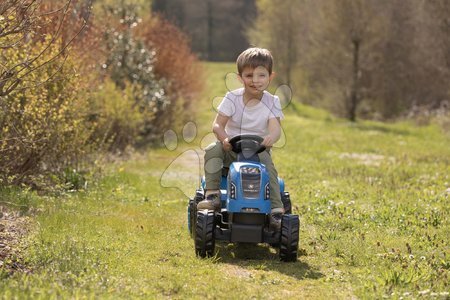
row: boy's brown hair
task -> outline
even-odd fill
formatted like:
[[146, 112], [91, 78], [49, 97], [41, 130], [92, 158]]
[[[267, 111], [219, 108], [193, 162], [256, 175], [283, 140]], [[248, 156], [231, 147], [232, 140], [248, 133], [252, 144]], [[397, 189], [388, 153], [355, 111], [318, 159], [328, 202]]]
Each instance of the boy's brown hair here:
[[263, 66], [268, 70], [269, 74], [272, 74], [273, 59], [272, 55], [269, 50], [262, 48], [253, 47], [255, 48], [249, 48], [242, 52], [238, 57], [236, 62], [239, 75], [241, 75], [245, 67], [250, 67], [254, 69], [259, 66]]

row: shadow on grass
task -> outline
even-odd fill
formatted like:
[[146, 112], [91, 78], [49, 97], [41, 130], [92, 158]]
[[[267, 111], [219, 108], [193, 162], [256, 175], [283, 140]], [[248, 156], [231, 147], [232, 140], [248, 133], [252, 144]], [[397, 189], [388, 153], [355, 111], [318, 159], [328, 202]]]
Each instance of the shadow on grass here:
[[319, 279], [325, 275], [314, 269], [306, 263], [301, 261], [301, 257], [295, 262], [286, 263], [280, 261], [278, 252], [276, 249], [264, 244], [257, 244], [259, 245], [240, 243], [233, 244], [221, 243], [217, 243], [216, 246], [218, 263], [235, 265], [239, 267], [251, 270], [266, 270], [275, 271], [299, 280], [306, 279]]

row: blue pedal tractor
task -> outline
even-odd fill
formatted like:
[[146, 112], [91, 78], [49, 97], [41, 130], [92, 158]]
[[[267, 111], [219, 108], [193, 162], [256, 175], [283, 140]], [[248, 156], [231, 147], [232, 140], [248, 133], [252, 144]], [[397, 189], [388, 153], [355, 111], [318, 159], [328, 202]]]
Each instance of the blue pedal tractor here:
[[220, 212], [209, 210], [197, 210], [197, 204], [204, 199], [204, 192], [205, 182], [202, 178], [201, 186], [196, 192], [194, 199], [189, 199], [188, 214], [188, 226], [191, 236], [194, 240], [196, 254], [201, 257], [213, 256], [216, 240], [222, 240], [234, 243], [266, 243], [279, 248], [280, 260], [288, 262], [297, 260], [297, 254], [299, 238], [299, 217], [292, 214], [291, 203], [289, 193], [284, 191], [284, 182], [279, 177], [280, 189], [285, 212], [282, 218], [281, 230], [273, 230], [269, 225], [269, 217], [271, 209], [269, 186], [269, 175], [264, 165], [259, 162], [258, 154], [266, 149], [261, 144], [263, 138], [253, 135], [239, 135], [231, 139], [232, 151], [237, 154], [237, 161], [230, 165], [229, 170], [224, 169], [221, 184], [221, 208]]

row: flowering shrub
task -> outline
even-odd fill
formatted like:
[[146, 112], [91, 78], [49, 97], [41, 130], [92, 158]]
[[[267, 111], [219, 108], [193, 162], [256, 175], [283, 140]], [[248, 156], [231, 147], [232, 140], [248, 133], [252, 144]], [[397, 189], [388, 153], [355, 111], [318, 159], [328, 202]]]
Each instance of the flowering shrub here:
[[100, 86], [98, 90], [92, 94], [93, 101], [91, 103], [91, 110], [90, 108], [91, 119], [95, 121], [95, 130], [92, 137], [98, 145], [106, 145], [110, 151], [124, 150], [126, 146], [135, 144], [138, 140], [144, 126], [146, 119], [152, 119], [152, 112], [147, 110], [142, 111], [138, 105], [136, 105], [134, 94], [139, 91], [138, 86], [127, 84], [124, 89], [117, 87], [116, 84], [107, 78], [104, 83]]
[[[92, 131], [92, 125], [84, 119], [88, 113], [82, 89], [84, 79], [77, 74], [75, 69], [77, 62], [69, 58], [65, 60], [61, 58], [49, 62], [28, 75], [26, 79], [19, 84], [14, 92], [0, 99], [0, 158], [0, 184], [17, 184], [23, 182], [33, 184], [38, 184], [39, 178], [48, 171], [62, 171], [67, 165], [75, 165], [79, 162], [79, 158], [87, 154], [88, 148], [86, 143]], [[42, 48], [47, 46], [48, 40], [34, 44], [24, 44], [19, 52], [13, 48], [6, 49], [2, 53], [2, 60], [7, 59], [14, 62], [19, 63], [28, 55], [39, 53]], [[44, 60], [55, 56], [60, 46], [56, 42], [39, 58]]]
[[142, 43], [136, 40], [127, 32], [121, 33], [115, 32], [107, 36], [107, 44], [110, 55], [103, 66], [109, 73], [110, 78], [117, 86], [123, 90], [128, 86], [131, 92], [131, 96], [134, 101], [130, 104], [139, 108], [145, 118], [145, 125], [141, 134], [147, 134], [152, 133], [151, 122], [152, 124], [152, 116], [163, 109], [168, 104], [163, 85], [163, 81], [157, 80], [154, 74], [153, 65], [155, 58], [155, 52], [146, 48]]

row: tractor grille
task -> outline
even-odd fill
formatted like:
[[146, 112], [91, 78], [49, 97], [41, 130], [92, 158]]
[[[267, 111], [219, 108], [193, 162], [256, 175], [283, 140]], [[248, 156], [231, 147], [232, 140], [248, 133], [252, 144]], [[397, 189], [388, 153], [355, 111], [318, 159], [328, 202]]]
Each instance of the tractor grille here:
[[241, 174], [243, 193], [243, 197], [248, 198], [257, 199], [259, 196], [261, 184], [260, 186], [261, 177], [260, 174]]

